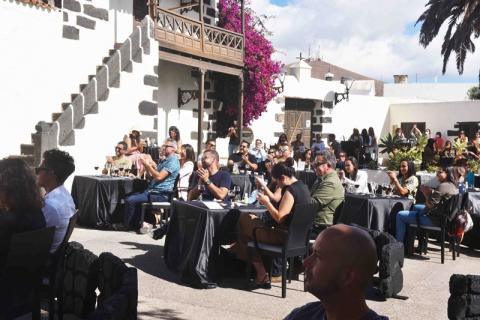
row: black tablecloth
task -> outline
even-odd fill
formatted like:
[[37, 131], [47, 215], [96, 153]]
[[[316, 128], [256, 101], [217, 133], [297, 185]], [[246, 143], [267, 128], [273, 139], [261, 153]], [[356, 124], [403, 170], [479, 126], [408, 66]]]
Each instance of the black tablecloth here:
[[215, 276], [215, 262], [218, 255], [219, 245], [223, 243], [230, 243], [236, 240], [236, 226], [240, 212], [264, 212], [266, 208], [251, 206], [237, 208], [240, 210], [233, 210], [229, 208], [221, 209], [209, 209], [202, 203], [198, 201], [182, 202], [184, 201], [174, 201], [172, 205], [171, 217], [165, 244], [164, 258], [167, 266], [171, 271], [179, 274], [183, 283], [197, 287], [203, 287], [207, 284], [212, 283]]
[[345, 194], [345, 201], [339, 220], [340, 223], [350, 224], [353, 223], [370, 229], [390, 232], [394, 235], [395, 216], [398, 211], [410, 209], [413, 203], [412, 199], [395, 197], [373, 197], [370, 195], [348, 194]]
[[122, 199], [131, 192], [142, 191], [147, 187], [147, 181], [138, 179], [133, 179], [122, 177], [94, 176], [75, 176], [72, 187], [71, 193], [76, 207], [79, 211], [78, 223], [83, 226], [101, 228], [108, 228], [111, 223], [119, 221], [123, 214], [123, 208]]
[[243, 198], [244, 191], [247, 191], [249, 195], [255, 188], [256, 188], [254, 180], [254, 175], [242, 174], [235, 175], [231, 175], [232, 184], [240, 187], [241, 191], [241, 195]]
[[301, 181], [305, 183], [308, 187], [310, 189], [311, 189], [314, 183], [317, 178], [316, 173], [312, 171], [296, 171], [295, 174], [296, 178]]

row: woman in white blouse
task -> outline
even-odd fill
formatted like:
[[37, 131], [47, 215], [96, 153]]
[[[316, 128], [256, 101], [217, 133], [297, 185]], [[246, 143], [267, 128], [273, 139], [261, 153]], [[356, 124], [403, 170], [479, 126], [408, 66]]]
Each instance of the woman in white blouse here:
[[195, 154], [193, 147], [189, 144], [183, 144], [180, 149], [180, 165], [181, 167], [179, 172], [178, 185], [177, 184], [179, 198], [186, 200], [187, 198], [189, 184], [189, 180], [194, 168]]
[[345, 160], [345, 164], [344, 171], [339, 172], [340, 178], [347, 186], [347, 190], [353, 193], [367, 193], [369, 192], [367, 184], [368, 177], [366, 172], [358, 170], [358, 163], [355, 157], [349, 157]]

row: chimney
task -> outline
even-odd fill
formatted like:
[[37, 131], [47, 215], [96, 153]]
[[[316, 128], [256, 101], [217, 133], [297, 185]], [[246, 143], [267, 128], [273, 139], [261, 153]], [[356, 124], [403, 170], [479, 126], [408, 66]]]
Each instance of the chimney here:
[[408, 83], [408, 75], [395, 75], [393, 76], [394, 78], [394, 82], [395, 84], [399, 84]]
[[327, 81], [332, 81], [334, 77], [334, 74], [329, 71], [330, 72], [328, 72], [324, 75], [324, 79]]

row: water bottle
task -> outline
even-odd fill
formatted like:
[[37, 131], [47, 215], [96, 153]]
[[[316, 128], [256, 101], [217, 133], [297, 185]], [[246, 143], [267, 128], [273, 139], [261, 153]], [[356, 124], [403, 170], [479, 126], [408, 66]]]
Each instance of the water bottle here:
[[246, 205], [248, 205], [249, 199], [248, 192], [244, 192], [243, 203]]

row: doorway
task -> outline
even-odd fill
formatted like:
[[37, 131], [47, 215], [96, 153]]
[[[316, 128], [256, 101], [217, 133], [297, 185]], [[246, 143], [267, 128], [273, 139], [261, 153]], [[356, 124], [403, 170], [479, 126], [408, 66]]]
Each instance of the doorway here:
[[302, 141], [306, 148], [310, 148], [312, 136], [312, 129], [311, 129], [313, 110], [315, 106], [315, 101], [310, 99], [286, 98], [285, 103], [284, 131], [287, 135], [288, 141], [292, 142], [295, 140], [296, 134], [301, 133], [302, 135]]

